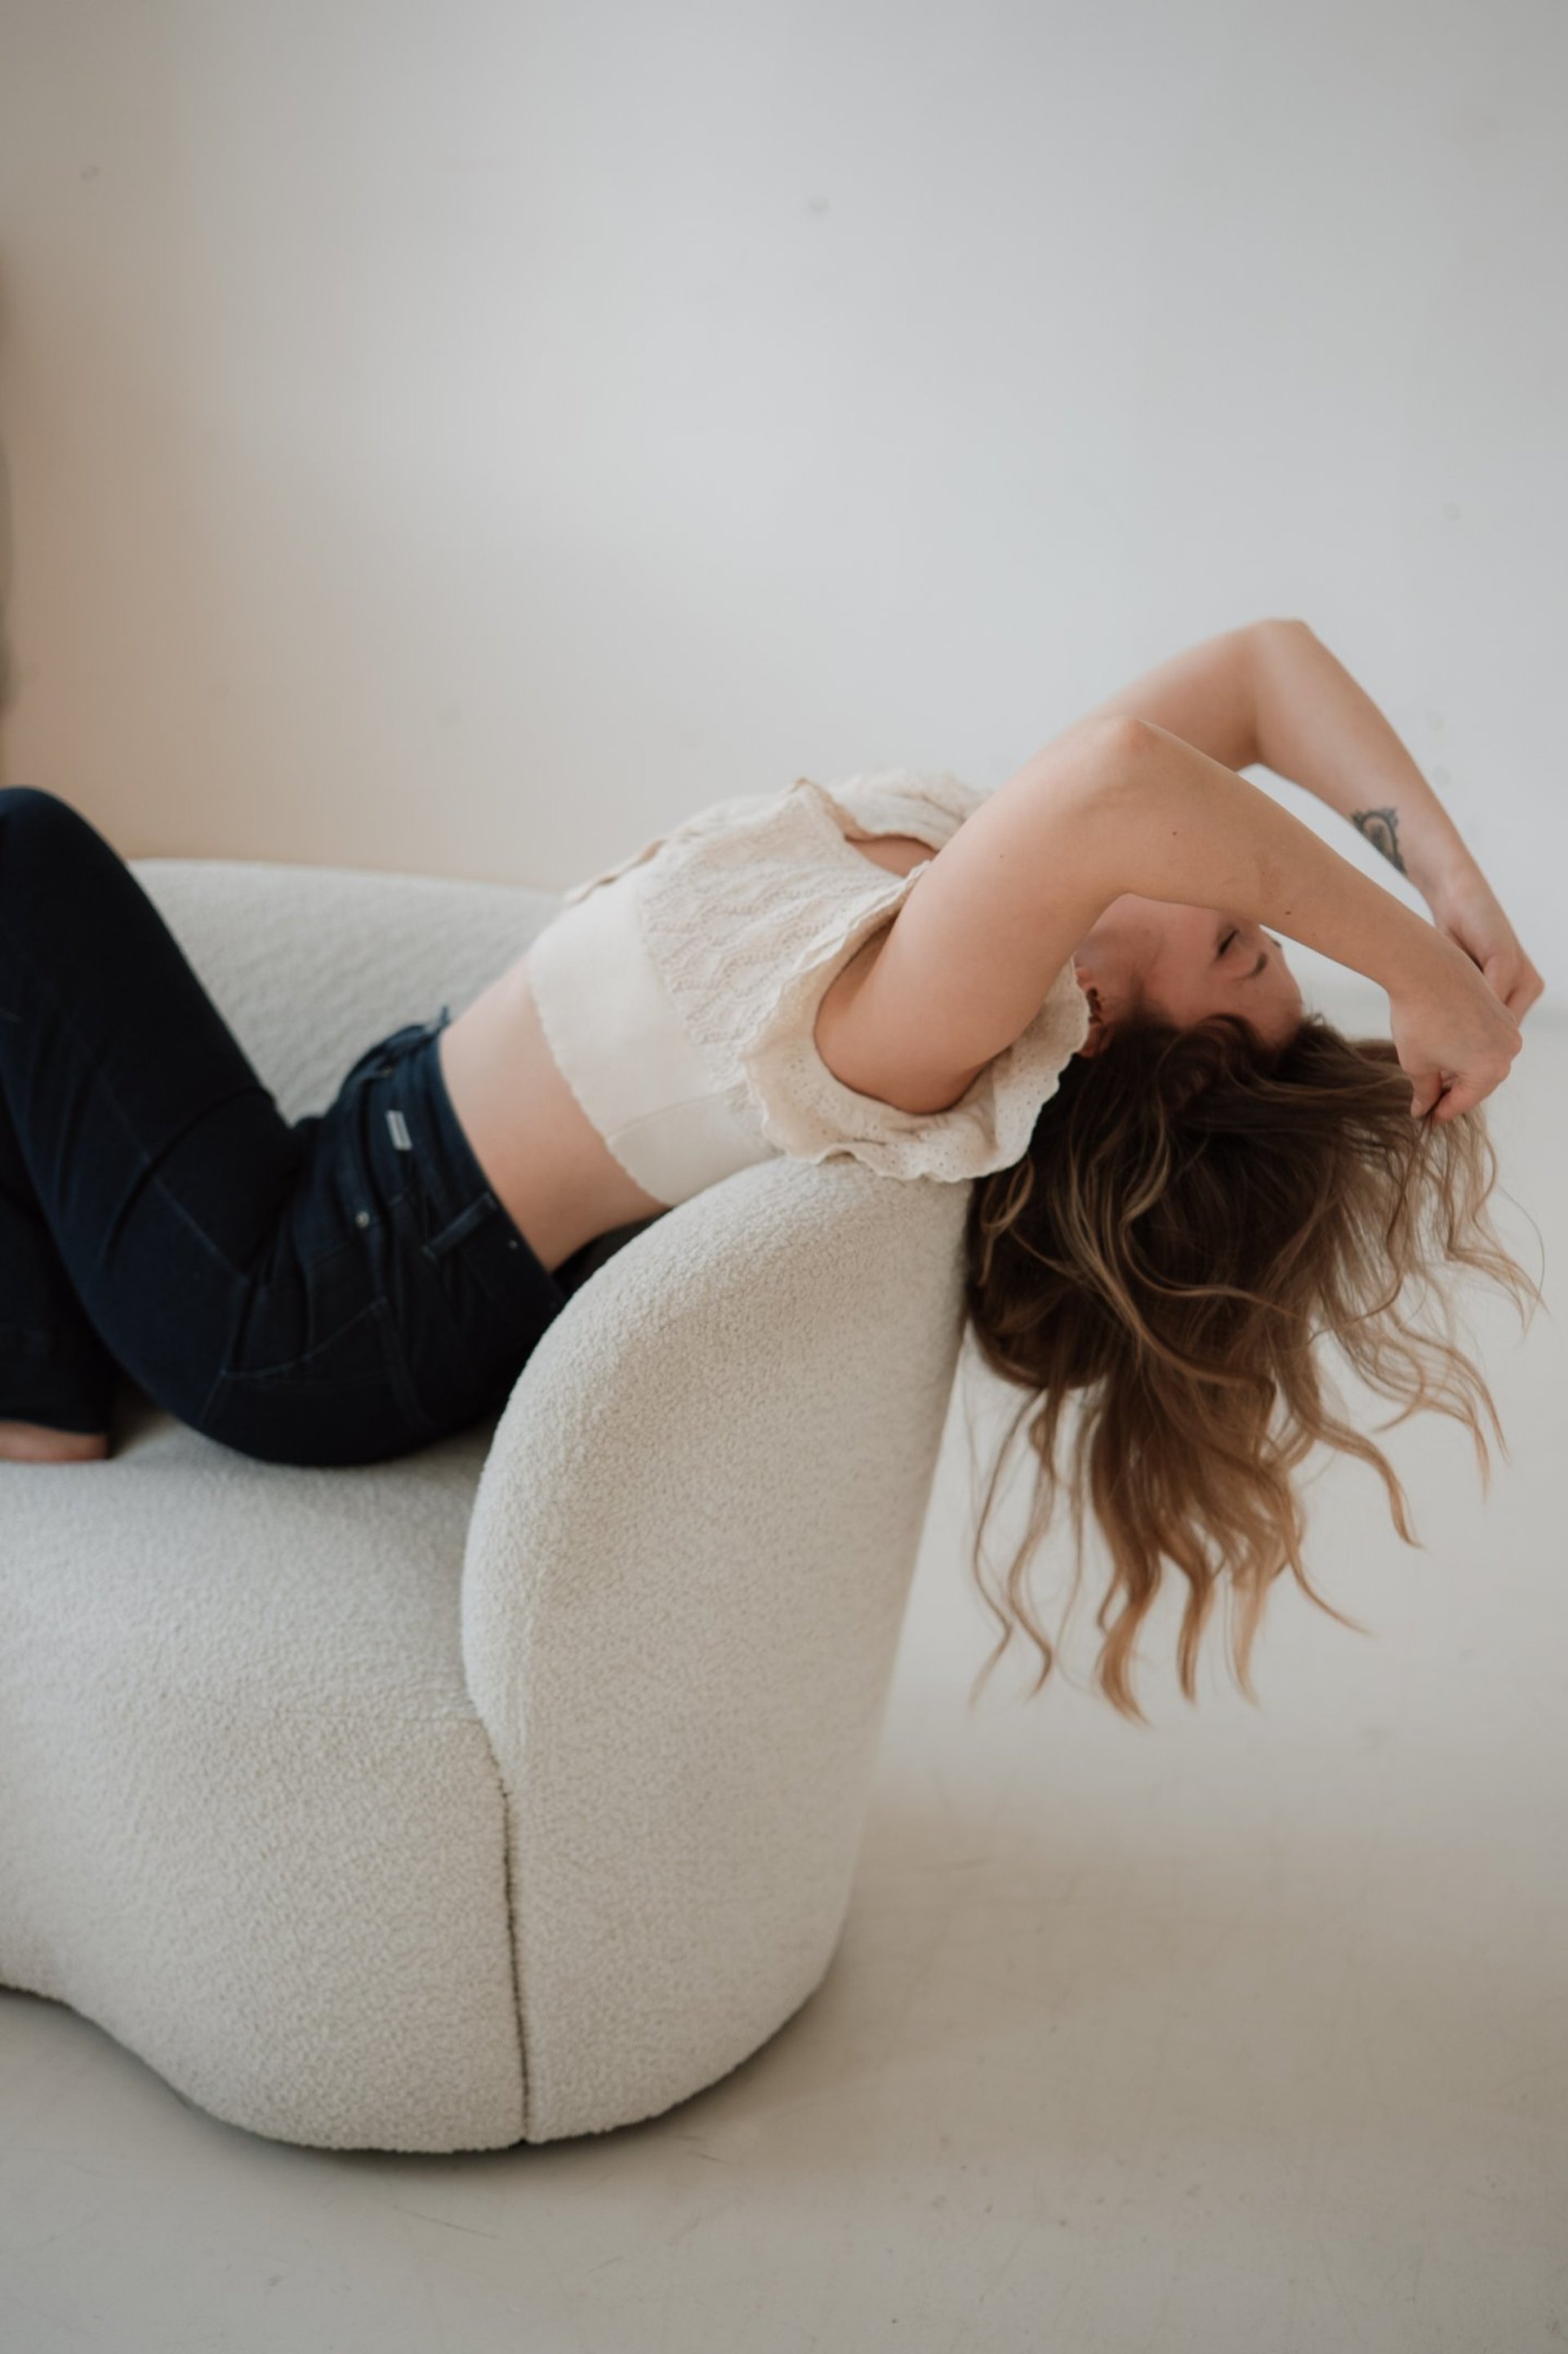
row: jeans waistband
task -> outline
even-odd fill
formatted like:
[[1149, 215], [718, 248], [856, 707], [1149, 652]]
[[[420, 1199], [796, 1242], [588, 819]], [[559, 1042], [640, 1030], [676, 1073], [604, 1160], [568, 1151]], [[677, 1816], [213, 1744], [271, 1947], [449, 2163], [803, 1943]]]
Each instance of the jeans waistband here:
[[405, 1155], [417, 1155], [419, 1186], [442, 1223], [458, 1217], [489, 1187], [448, 1096], [439, 1061], [439, 1037], [451, 1017], [445, 1004], [438, 1016], [429, 1022], [409, 1023], [391, 1033], [363, 1058], [363, 1076], [369, 1081], [395, 1080], [394, 1086], [379, 1087], [376, 1146], [387, 1169], [402, 1173]]
[[565, 1304], [568, 1295], [545, 1267], [494, 1193], [452, 1105], [440, 1064], [439, 1036], [451, 1017], [446, 1005], [432, 1022], [405, 1025], [380, 1043], [370, 1075], [387, 1083], [378, 1090], [381, 1133], [376, 1142], [393, 1170], [409, 1154], [418, 1155], [418, 1182], [435, 1217], [429, 1248], [438, 1258], [459, 1247], [485, 1288], [526, 1307], [532, 1318], [551, 1317]]

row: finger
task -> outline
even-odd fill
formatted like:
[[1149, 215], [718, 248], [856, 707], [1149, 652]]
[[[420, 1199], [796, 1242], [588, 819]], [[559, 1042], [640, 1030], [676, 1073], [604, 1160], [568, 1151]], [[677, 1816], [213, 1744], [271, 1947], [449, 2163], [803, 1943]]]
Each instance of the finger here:
[[1436, 1122], [1443, 1124], [1475, 1108], [1500, 1085], [1504, 1073], [1490, 1075], [1473, 1075], [1460, 1078], [1446, 1092], [1435, 1108], [1433, 1117]]
[[1413, 1117], [1420, 1119], [1432, 1109], [1443, 1092], [1441, 1074], [1436, 1072], [1425, 1072], [1414, 1076], [1411, 1111]]

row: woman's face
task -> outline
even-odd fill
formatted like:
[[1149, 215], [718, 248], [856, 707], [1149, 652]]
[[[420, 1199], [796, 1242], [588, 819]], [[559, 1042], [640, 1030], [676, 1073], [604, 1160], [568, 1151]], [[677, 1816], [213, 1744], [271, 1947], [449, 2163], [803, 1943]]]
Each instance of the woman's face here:
[[1120, 1017], [1142, 1009], [1185, 1028], [1217, 1011], [1242, 1013], [1270, 1044], [1284, 1044], [1303, 1016], [1303, 997], [1277, 939], [1249, 920], [1213, 908], [1158, 901], [1126, 893], [1111, 903], [1074, 954], [1075, 975], [1089, 998], [1092, 1028], [1080, 1052], [1090, 1055], [1103, 1047]]

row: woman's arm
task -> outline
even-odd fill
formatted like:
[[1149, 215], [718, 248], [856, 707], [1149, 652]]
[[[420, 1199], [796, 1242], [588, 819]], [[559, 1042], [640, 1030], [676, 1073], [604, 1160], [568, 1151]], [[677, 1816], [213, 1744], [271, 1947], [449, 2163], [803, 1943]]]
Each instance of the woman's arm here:
[[1255, 761], [1304, 788], [1347, 819], [1433, 904], [1449, 879], [1475, 863], [1457, 827], [1385, 716], [1303, 620], [1271, 620], [1255, 625], [1250, 641], [1255, 721]]
[[[1221, 907], [1283, 933], [1393, 991], [1417, 970], [1429, 970], [1439, 941], [1432, 925], [1335, 851], [1266, 793], [1187, 741], [1146, 720], [1086, 722], [1085, 745], [1099, 749], [1093, 758], [1059, 758], [1069, 739], [1060, 739], [1011, 780], [1033, 789], [1029, 813], [1016, 822], [1020, 849], [1044, 865], [1072, 834], [1074, 862], [1099, 910], [1124, 891], [1161, 901]], [[984, 808], [967, 820], [966, 832], [986, 814]]]
[[1181, 652], [1095, 707], [1090, 716], [1120, 714], [1159, 725], [1234, 771], [1257, 764], [1300, 786], [1351, 822], [1423, 893], [1439, 930], [1465, 950], [1518, 1018], [1541, 996], [1543, 984], [1457, 827], [1384, 715], [1303, 620], [1270, 618], [1214, 636]]
[[1517, 1023], [1464, 953], [1413, 910], [1337, 853], [1260, 789], [1160, 726], [1122, 716], [1082, 722], [1047, 747], [976, 809], [938, 854], [899, 910], [874, 959], [835, 1000], [826, 1028], [839, 1075], [849, 1085], [916, 1109], [945, 1102], [944, 1082], [963, 1080], [1020, 1035], [1099, 914], [1121, 893], [1226, 909], [1282, 933], [1372, 979], [1388, 991], [1401, 1060], [1415, 1085], [1414, 1108], [1426, 1109], [1449, 1089], [1439, 1116], [1446, 1119], [1482, 1099], [1506, 1075], [1520, 1042]]

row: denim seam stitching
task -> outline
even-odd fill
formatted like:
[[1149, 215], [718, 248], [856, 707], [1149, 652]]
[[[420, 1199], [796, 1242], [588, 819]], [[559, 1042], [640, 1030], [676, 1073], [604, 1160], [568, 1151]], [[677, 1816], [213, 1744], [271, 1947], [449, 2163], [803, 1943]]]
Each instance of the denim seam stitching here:
[[41, 992], [51, 1002], [57, 1016], [77, 1043], [78, 1048], [86, 1056], [141, 1161], [140, 1176], [154, 1182], [185, 1225], [225, 1271], [242, 1280], [249, 1279], [250, 1270], [236, 1266], [192, 1215], [163, 1177], [156, 1161], [142, 1141], [101, 1059], [92, 1052], [75, 1021], [26, 950], [13, 940], [9, 951], [26, 967]]

